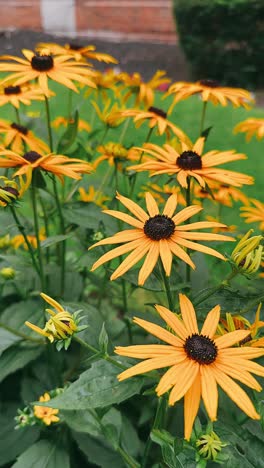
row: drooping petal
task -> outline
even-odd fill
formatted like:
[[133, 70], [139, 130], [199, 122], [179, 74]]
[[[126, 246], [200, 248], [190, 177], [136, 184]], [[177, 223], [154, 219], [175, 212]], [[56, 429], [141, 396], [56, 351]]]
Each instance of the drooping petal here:
[[198, 373], [192, 385], [189, 389], [185, 395], [184, 400], [184, 435], [186, 440], [190, 440], [193, 424], [198, 412], [200, 402], [201, 394], [201, 384], [200, 373]]
[[199, 372], [199, 364], [193, 360], [189, 360], [189, 361], [178, 364], [178, 379], [170, 393], [169, 398], [169, 405], [174, 405], [174, 403], [182, 398], [186, 393], [192, 385], [196, 377]]
[[217, 384], [214, 375], [213, 371], [211, 367], [206, 365], [201, 365], [200, 368], [201, 380], [202, 392], [202, 396], [206, 409], [211, 421], [215, 421], [217, 418], [218, 396]]
[[226, 260], [226, 258], [220, 253], [214, 249], [211, 248], [198, 243], [193, 242], [179, 237], [175, 237], [177, 236], [177, 233], [174, 234], [175, 242], [176, 242], [185, 247], [198, 251], [214, 256], [223, 260]]
[[193, 305], [189, 299], [188, 298], [188, 297], [183, 294], [179, 294], [179, 300], [181, 312], [184, 324], [186, 328], [188, 335], [196, 334], [199, 333], [195, 311]]

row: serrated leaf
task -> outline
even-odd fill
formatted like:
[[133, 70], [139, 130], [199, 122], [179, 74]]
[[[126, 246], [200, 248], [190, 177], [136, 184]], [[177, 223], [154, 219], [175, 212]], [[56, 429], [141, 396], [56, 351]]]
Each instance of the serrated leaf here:
[[47, 440], [40, 440], [32, 446], [21, 455], [19, 457], [16, 463], [11, 468], [31, 468], [35, 467], [42, 468], [70, 468], [70, 463], [69, 454], [61, 447], [57, 446], [55, 442], [51, 442]]
[[[109, 362], [103, 361], [98, 361], [92, 364], [91, 368], [81, 374], [78, 380], [69, 386], [62, 394], [55, 398], [50, 400], [48, 405], [42, 405], [65, 410], [76, 410], [96, 408], [102, 408], [110, 405], [117, 404], [140, 392], [143, 384], [143, 379], [137, 378], [130, 381], [118, 382], [117, 377], [121, 370]], [[115, 356], [113, 359], [117, 359]]]

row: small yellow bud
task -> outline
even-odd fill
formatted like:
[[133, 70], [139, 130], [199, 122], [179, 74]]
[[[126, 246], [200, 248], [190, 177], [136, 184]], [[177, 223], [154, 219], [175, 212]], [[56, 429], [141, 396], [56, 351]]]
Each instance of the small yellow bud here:
[[217, 456], [220, 452], [227, 444], [222, 442], [221, 440], [213, 430], [210, 434], [205, 434], [200, 437], [196, 442], [197, 447], [199, 447], [198, 452], [199, 450], [199, 453], [204, 459], [209, 460], [216, 460]]
[[14, 269], [10, 267], [5, 267], [1, 269], [0, 272], [1, 277], [7, 280], [13, 279], [15, 277], [16, 273]]

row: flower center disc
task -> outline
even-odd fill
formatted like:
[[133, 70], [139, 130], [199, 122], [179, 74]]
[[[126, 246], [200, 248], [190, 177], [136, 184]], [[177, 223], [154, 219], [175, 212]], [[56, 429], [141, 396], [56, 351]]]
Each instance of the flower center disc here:
[[27, 135], [28, 133], [28, 129], [25, 127], [21, 125], [14, 123], [13, 124], [12, 122], [11, 127], [24, 135]]
[[152, 112], [157, 115], [165, 119], [167, 118], [167, 113], [160, 109], [152, 106], [147, 109], [149, 110], [147, 111]]
[[146, 236], [153, 240], [156, 240], [167, 239], [171, 237], [175, 230], [175, 224], [173, 220], [167, 216], [165, 215], [156, 215], [156, 216], [149, 218], [145, 223], [144, 228], [144, 232]]
[[16, 94], [16, 95], [21, 93], [21, 89], [20, 86], [9, 86], [4, 88], [4, 93], [5, 95], [9, 95]]
[[33, 163], [42, 157], [40, 154], [34, 151], [30, 151], [26, 153], [25, 153], [23, 157], [23, 158], [27, 160], [28, 162]]
[[204, 364], [208, 365], [214, 362], [217, 356], [217, 348], [214, 341], [207, 336], [196, 334], [192, 334], [194, 335], [188, 337], [185, 342], [184, 347], [186, 353], [189, 358], [194, 360], [200, 364]]
[[46, 71], [48, 71], [52, 69], [54, 65], [54, 63], [53, 59], [51, 55], [41, 55], [37, 54], [33, 56], [31, 60], [31, 65], [33, 69], [41, 72]]
[[83, 48], [84, 47], [80, 44], [74, 43], [70, 43], [68, 44], [69, 48], [69, 49], [77, 51]]
[[177, 164], [181, 169], [188, 170], [201, 169], [202, 167], [202, 161], [200, 156], [195, 152], [190, 150], [191, 151], [184, 151], [177, 159]]
[[199, 81], [199, 84], [205, 86], [212, 88], [216, 88], [220, 86], [218, 81], [209, 79], [203, 79]]
[[[13, 196], [18, 197], [19, 193], [17, 189], [13, 187], [0, 187], [0, 189], [11, 194], [11, 195], [15, 195]], [[4, 198], [0, 197], [0, 201], [6, 202], [6, 200]]]

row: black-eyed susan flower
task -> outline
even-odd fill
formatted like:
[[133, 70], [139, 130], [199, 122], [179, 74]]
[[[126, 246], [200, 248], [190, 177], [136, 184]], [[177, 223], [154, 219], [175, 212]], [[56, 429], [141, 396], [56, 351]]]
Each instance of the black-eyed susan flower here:
[[[236, 172], [221, 168], [217, 168], [216, 166], [229, 162], [246, 159], [246, 154], [236, 153], [234, 150], [222, 151], [213, 150], [203, 154], [205, 139], [201, 137], [192, 145], [188, 145], [184, 142], [181, 142], [181, 152], [166, 143], [162, 148], [157, 145], [151, 143], [147, 143], [141, 148], [137, 148], [144, 152], [144, 161], [140, 164], [128, 168], [139, 172], [146, 171], [151, 171], [151, 176], [165, 174], [171, 175], [175, 174], [179, 183], [182, 187], [187, 188], [187, 177], [194, 177], [203, 188], [209, 181], [215, 181], [239, 187], [244, 184], [253, 184], [253, 178], [249, 176]], [[149, 155], [146, 160], [146, 154]]]
[[245, 222], [248, 223], [258, 222], [259, 223], [259, 228], [264, 231], [264, 203], [263, 203], [256, 199], [250, 199], [250, 204], [251, 202], [253, 206], [244, 206], [239, 209], [243, 212], [239, 215], [244, 218], [245, 218]]
[[[18, 109], [21, 103], [27, 106], [31, 104], [31, 101], [40, 101], [45, 99], [42, 89], [38, 87], [33, 85], [29, 86], [30, 85], [18, 86], [8, 85], [1, 87], [0, 96], [0, 106], [7, 105], [5, 104], [10, 104]], [[50, 92], [50, 95], [54, 95], [54, 93]]]
[[84, 46], [76, 42], [72, 42], [62, 45], [64, 46], [54, 43], [41, 43], [37, 44], [36, 49], [38, 51], [49, 50], [52, 55], [58, 56], [62, 56], [76, 60], [77, 62], [82, 61], [87, 58], [89, 59], [96, 60], [100, 62], [111, 63], [115, 64], [119, 62], [115, 58], [108, 54], [99, 52], [96, 51], [96, 47], [93, 45]]
[[225, 226], [219, 223], [209, 222], [198, 222], [184, 225], [180, 225], [192, 216], [200, 212], [202, 208], [197, 206], [190, 206], [186, 208], [174, 215], [177, 205], [177, 195], [171, 195], [166, 203], [161, 215], [158, 206], [153, 196], [147, 192], [146, 197], [147, 212], [143, 210], [140, 206], [131, 200], [118, 194], [117, 199], [135, 216], [133, 217], [123, 212], [112, 210], [104, 210], [104, 212], [134, 227], [134, 229], [125, 230], [117, 233], [113, 236], [105, 239], [98, 242], [90, 248], [102, 245], [115, 244], [124, 244], [103, 255], [92, 267], [92, 271], [108, 261], [125, 254], [131, 252], [113, 273], [110, 279], [113, 280], [124, 274], [136, 264], [144, 257], [146, 257], [142, 266], [139, 272], [138, 281], [138, 285], [143, 285], [153, 270], [160, 256], [166, 275], [170, 276], [173, 256], [174, 255], [195, 269], [194, 263], [183, 248], [188, 248], [209, 254], [224, 260], [223, 255], [213, 249], [192, 241], [203, 240], [216, 240], [233, 241], [233, 238], [218, 234], [191, 232], [195, 229], [211, 228], [217, 226]]
[[[59, 422], [60, 418], [57, 416], [60, 410], [44, 406], [35, 405], [33, 409], [34, 411], [34, 416], [42, 421], [46, 426], [50, 426], [53, 423]], [[40, 402], [46, 402], [50, 400], [50, 396], [48, 392], [45, 392], [39, 399]]]
[[264, 136], [264, 119], [262, 118], [249, 118], [244, 121], [236, 125], [234, 129], [234, 133], [244, 132], [246, 135], [246, 141], [250, 141], [254, 134], [258, 140], [261, 140]]
[[119, 74], [113, 69], [109, 69], [102, 72], [96, 70], [96, 74], [93, 78], [93, 80], [97, 86], [96, 89], [87, 88], [83, 96], [88, 97], [93, 93], [95, 93], [97, 99], [101, 95], [101, 99], [105, 102], [109, 99], [109, 90], [112, 91], [116, 98], [120, 98], [120, 91], [117, 85], [119, 81]]
[[72, 338], [74, 334], [75, 334], [87, 327], [78, 325], [82, 317], [77, 318], [81, 310], [77, 311], [72, 314], [63, 308], [64, 307], [48, 295], [41, 293], [41, 297], [49, 304], [55, 309], [55, 311], [48, 308], [46, 312], [50, 314], [51, 318], [47, 321], [43, 329], [27, 321], [25, 323], [26, 327], [27, 326], [37, 333], [43, 336], [48, 338], [51, 343], [56, 342], [56, 346], [59, 351], [63, 346], [66, 350], [69, 346]]
[[182, 130], [167, 119], [167, 113], [161, 109], [151, 106], [147, 110], [133, 109], [128, 109], [124, 111], [120, 112], [120, 116], [125, 117], [134, 117], [134, 122], [137, 129], [146, 121], [148, 122], [149, 128], [156, 128], [157, 134], [162, 135], [166, 133], [167, 137], [170, 138], [171, 132], [178, 137], [181, 141], [185, 141], [187, 144], [191, 144], [190, 140], [187, 136]]
[[96, 169], [102, 161], [107, 161], [110, 166], [114, 166], [116, 163], [118, 170], [122, 170], [123, 163], [130, 161], [137, 160], [138, 155], [134, 152], [129, 150], [119, 143], [108, 141], [106, 144], [98, 146], [97, 151], [102, 154], [96, 158], [93, 165]]
[[166, 343], [166, 345], [155, 344], [147, 345], [139, 345], [116, 348], [116, 353], [120, 355], [145, 360], [119, 374], [118, 379], [122, 381], [128, 378], [157, 369], [169, 368], [161, 378], [156, 390], [158, 397], [169, 391], [169, 405], [173, 405], [184, 396], [184, 428], [185, 439], [190, 440], [193, 424], [199, 409], [200, 401], [202, 399], [209, 417], [213, 421], [217, 420], [218, 397], [218, 385], [251, 419], [261, 419], [246, 392], [233, 380], [233, 378], [257, 391], [261, 391], [261, 386], [251, 373], [264, 377], [264, 367], [250, 360], [264, 355], [264, 350], [258, 347], [242, 348], [232, 346], [246, 338], [250, 332], [243, 330], [237, 330], [220, 337], [215, 338], [215, 334], [220, 317], [220, 305], [215, 306], [208, 314], [200, 332], [198, 328], [195, 311], [191, 302], [185, 295], [179, 294], [181, 318], [163, 306], [157, 305], [156, 310], [172, 331], [166, 330], [158, 325], [138, 318], [133, 319], [135, 323], [153, 335]]
[[95, 186], [89, 186], [88, 192], [82, 187], [79, 188], [79, 197], [80, 201], [89, 203], [93, 203], [101, 207], [102, 208], [106, 208], [105, 203], [105, 202], [110, 200], [110, 197], [104, 195], [101, 191], [95, 190]]
[[0, 134], [3, 135], [3, 143], [5, 147], [10, 147], [14, 151], [19, 153], [24, 152], [25, 146], [30, 149], [34, 151], [48, 151], [49, 149], [46, 143], [39, 138], [35, 136], [33, 132], [26, 127], [22, 125], [15, 123], [10, 123], [0, 119]]
[[234, 202], [240, 202], [246, 205], [249, 204], [249, 200], [247, 196], [239, 189], [237, 187], [233, 187], [227, 184], [220, 184], [216, 182], [211, 181], [206, 187], [202, 187], [198, 185], [194, 185], [194, 195], [199, 199], [207, 198], [212, 200], [214, 202], [219, 203], [225, 206], [232, 207]]
[[6, 206], [12, 204], [17, 200], [21, 198], [30, 185], [31, 180], [30, 176], [25, 179], [21, 176], [19, 177], [19, 181], [11, 180], [4, 176], [0, 176], [0, 206]]
[[0, 57], [1, 60], [9, 60], [9, 62], [0, 62], [0, 71], [12, 73], [2, 80], [1, 84], [11, 81], [14, 86], [21, 85], [32, 80], [37, 79], [40, 87], [45, 95], [49, 96], [50, 93], [48, 85], [48, 80], [50, 79], [63, 85], [76, 92], [79, 91], [73, 82], [78, 82], [94, 88], [96, 87], [92, 79], [94, 72], [87, 67], [86, 63], [79, 62], [77, 65], [75, 61], [68, 57], [53, 57], [48, 49], [44, 49], [40, 52], [36, 52], [25, 49], [22, 52], [25, 58], [23, 58], [7, 55]]
[[175, 105], [180, 101], [188, 98], [193, 95], [199, 95], [204, 102], [210, 101], [215, 105], [219, 104], [226, 107], [229, 102], [235, 107], [241, 107], [250, 108], [249, 104], [253, 104], [254, 100], [250, 92], [241, 88], [223, 87], [215, 80], [205, 79], [193, 83], [191, 82], [177, 82], [172, 84], [164, 97], [175, 95], [169, 109], [169, 114]]
[[253, 346], [264, 347], [264, 338], [259, 338], [259, 330], [264, 327], [264, 321], [260, 321], [260, 313], [262, 304], [260, 303], [257, 309], [254, 322], [252, 323], [243, 316], [241, 315], [233, 315], [230, 313], [225, 313], [225, 318], [221, 316], [216, 332], [216, 336], [221, 336], [239, 329], [248, 331], [249, 333], [247, 337], [243, 340], [238, 343], [239, 346]]
[[0, 167], [5, 168], [14, 168], [21, 167], [16, 171], [15, 175], [21, 175], [25, 174], [29, 176], [33, 170], [38, 169], [51, 173], [58, 177], [63, 183], [63, 177], [66, 176], [77, 180], [81, 179], [80, 173], [89, 173], [93, 170], [90, 164], [77, 158], [70, 158], [66, 156], [52, 153], [44, 155], [44, 156], [35, 151], [31, 151], [27, 152], [22, 156], [19, 154], [9, 150], [0, 150]]
[[148, 82], [144, 82], [140, 74], [136, 72], [131, 75], [122, 72], [119, 76], [125, 85], [125, 90], [127, 86], [129, 89], [126, 93], [123, 98], [125, 103], [131, 96], [135, 96], [135, 106], [142, 104], [148, 108], [153, 105], [154, 99], [154, 91], [160, 87], [163, 84], [169, 83], [171, 80], [167, 77], [165, 71], [158, 70]]

